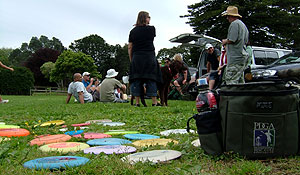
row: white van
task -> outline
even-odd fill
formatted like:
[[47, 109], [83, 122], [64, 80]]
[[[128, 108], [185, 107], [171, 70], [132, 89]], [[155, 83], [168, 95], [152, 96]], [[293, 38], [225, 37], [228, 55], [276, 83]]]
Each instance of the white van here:
[[[198, 71], [199, 77], [207, 73], [206, 62], [208, 61], [206, 60], [207, 56], [206, 55], [207, 53], [204, 48], [207, 43], [209, 43], [220, 50], [221, 46], [221, 41], [215, 38], [209, 36], [203, 35], [193, 34], [189, 33], [185, 33], [171, 39], [169, 40], [172, 42], [182, 43], [183, 44], [198, 47], [202, 48], [201, 49], [201, 53], [199, 58], [197, 67]], [[252, 46], [252, 55], [251, 68], [255, 68], [270, 64], [284, 55], [288, 54], [292, 52], [292, 50], [281, 49], [262, 47]]]

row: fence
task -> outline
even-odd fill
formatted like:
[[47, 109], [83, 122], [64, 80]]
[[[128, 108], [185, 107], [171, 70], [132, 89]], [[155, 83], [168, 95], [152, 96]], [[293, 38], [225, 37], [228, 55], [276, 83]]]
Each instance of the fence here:
[[67, 89], [65, 88], [53, 87], [37, 86], [33, 87], [35, 88], [30, 89], [30, 95], [66, 95], [67, 93]]

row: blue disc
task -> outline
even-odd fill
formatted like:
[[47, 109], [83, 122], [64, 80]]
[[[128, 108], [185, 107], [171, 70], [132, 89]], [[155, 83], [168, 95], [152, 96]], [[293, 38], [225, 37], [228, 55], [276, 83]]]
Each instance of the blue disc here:
[[153, 139], [160, 138], [159, 136], [146, 134], [125, 134], [124, 137], [129, 139], [136, 140]]
[[73, 167], [82, 165], [87, 163], [90, 160], [87, 158], [75, 156], [54, 156], [52, 157], [48, 157], [40, 158], [28, 161], [23, 164], [24, 167], [27, 168], [39, 170], [44, 169], [51, 169], [49, 170], [56, 169], [63, 169], [67, 167]]
[[99, 145], [120, 145], [133, 143], [131, 141], [123, 139], [115, 138], [104, 138], [102, 139], [95, 139], [87, 141], [87, 144], [92, 145], [98, 146]]
[[81, 130], [77, 130], [73, 131], [69, 131], [64, 133], [64, 134], [72, 136], [74, 135], [78, 135], [83, 133], [85, 131]]

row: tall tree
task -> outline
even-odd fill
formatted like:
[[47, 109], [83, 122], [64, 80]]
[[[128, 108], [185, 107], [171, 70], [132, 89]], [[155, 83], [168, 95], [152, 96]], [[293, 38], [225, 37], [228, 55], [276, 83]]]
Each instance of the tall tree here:
[[35, 81], [35, 85], [45, 86], [54, 85], [56, 84], [54, 84], [49, 82], [49, 80], [45, 78], [40, 69], [41, 66], [46, 62], [50, 61], [54, 63], [57, 59], [60, 54], [60, 52], [56, 50], [47, 48], [42, 48], [38, 50], [33, 54], [31, 56], [25, 63], [24, 65], [32, 71], [34, 75]]
[[286, 1], [278, 0], [238, 0], [234, 1], [228, 0], [204, 0], [188, 6], [188, 15], [181, 16], [189, 19], [187, 23], [191, 25], [196, 33], [209, 35], [219, 39], [222, 39], [226, 37], [229, 24], [225, 17], [222, 17], [221, 13], [230, 5], [236, 5], [239, 9], [239, 13], [243, 16], [242, 20], [248, 27], [250, 34], [250, 40], [253, 45], [270, 47], [291, 48], [300, 48], [300, 0], [284, 0]]
[[74, 52], [70, 50], [66, 50], [59, 56], [55, 64], [54, 70], [51, 71], [50, 76], [50, 80], [53, 82], [63, 82], [63, 83], [59, 85], [63, 86], [67, 84], [68, 82], [72, 81], [73, 74], [78, 72], [79, 73], [85, 72], [86, 71], [90, 72], [93, 76], [97, 76], [97, 68], [94, 63], [94, 61], [91, 56], [85, 54], [81, 52]]
[[113, 63], [113, 65], [108, 65], [106, 69], [106, 71], [111, 68], [113, 68], [120, 73], [118, 75], [116, 78], [118, 79], [122, 79], [121, 78], [129, 73], [129, 68], [130, 64], [128, 52], [128, 45], [126, 44], [122, 47], [119, 45], [117, 45], [113, 48], [115, 48], [115, 55], [114, 59], [112, 59], [111, 63]]
[[103, 38], [95, 34], [88, 36], [78, 40], [75, 40], [69, 47], [72, 51], [76, 52], [80, 52], [79, 51], [91, 56], [94, 60], [95, 63], [98, 68], [98, 70], [102, 76], [106, 74], [107, 68], [111, 63], [111, 58], [112, 60], [115, 56], [115, 50], [114, 46], [107, 44]]
[[19, 66], [25, 65], [24, 64], [24, 62], [34, 53], [38, 50], [43, 48], [47, 48], [51, 49], [56, 50], [61, 53], [62, 52], [66, 49], [64, 47], [60, 40], [54, 37], [53, 36], [52, 40], [49, 40], [48, 37], [41, 35], [40, 38], [34, 37], [32, 37], [29, 43], [22, 43], [21, 47], [13, 50], [9, 57], [9, 61], [10, 65]]

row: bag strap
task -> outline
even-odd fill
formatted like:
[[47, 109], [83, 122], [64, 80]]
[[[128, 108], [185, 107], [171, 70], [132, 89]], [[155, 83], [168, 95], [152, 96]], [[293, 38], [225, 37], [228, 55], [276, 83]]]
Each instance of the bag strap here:
[[190, 132], [190, 128], [189, 123], [191, 119], [195, 119], [196, 118], [198, 114], [195, 114], [187, 120], [187, 129], [186, 127], [187, 132]]

